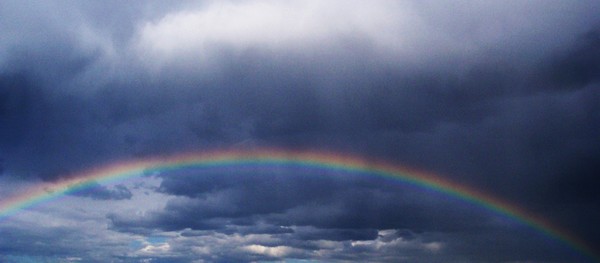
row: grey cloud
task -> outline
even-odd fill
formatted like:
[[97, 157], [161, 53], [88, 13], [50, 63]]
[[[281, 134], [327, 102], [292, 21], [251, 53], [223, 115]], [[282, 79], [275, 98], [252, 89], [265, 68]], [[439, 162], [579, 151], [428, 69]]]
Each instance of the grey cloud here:
[[93, 183], [81, 190], [76, 190], [70, 193], [71, 195], [85, 197], [89, 197], [93, 199], [100, 200], [114, 200], [131, 199], [132, 195], [131, 191], [123, 185], [117, 185], [110, 189], [105, 186], [101, 185], [97, 183]]
[[324, 229], [371, 229], [408, 228], [420, 231], [464, 231], [471, 229], [485, 228], [485, 222], [489, 219], [483, 211], [478, 215], [470, 213], [468, 217], [463, 215], [464, 206], [457, 200], [445, 200], [439, 196], [431, 197], [425, 192], [400, 184], [386, 183], [382, 180], [345, 175], [342, 180], [317, 169], [300, 172], [289, 168], [281, 167], [278, 172], [257, 170], [241, 171], [230, 169], [226, 172], [194, 171], [166, 176], [160, 188], [162, 192], [184, 196], [170, 200], [163, 211], [155, 211], [140, 218], [128, 218], [124, 215], [113, 215], [109, 216], [114, 230], [136, 232], [144, 228], [148, 231], [158, 230], [175, 231], [187, 229], [229, 231], [224, 225], [256, 226], [256, 231], [261, 232], [259, 223], [275, 226], [311, 226]]
[[556, 83], [554, 86], [558, 88], [576, 88], [585, 87], [586, 85], [600, 81], [599, 75], [600, 75], [600, 46], [600, 30], [596, 28], [579, 37], [578, 41], [575, 46], [566, 52], [566, 54], [561, 54], [557, 56], [549, 68], [548, 73], [552, 81]]
[[377, 238], [378, 232], [376, 229], [315, 229], [309, 228], [305, 230], [296, 230], [296, 238], [303, 240], [331, 240], [335, 241], [354, 240], [372, 240]]
[[[118, 243], [108, 243], [98, 242], [102, 239], [108, 237], [93, 230], [87, 229], [83, 229], [79, 226], [70, 225], [72, 226], [52, 227], [48, 226], [42, 227], [39, 226], [27, 229], [19, 226], [15, 227], [8, 227], [4, 226], [0, 228], [3, 238], [0, 239], [0, 258], [3, 262], [58, 261], [62, 260], [65, 261], [70, 258], [84, 258], [90, 262], [101, 262], [106, 260], [116, 258], [125, 251], [126, 247]], [[113, 236], [114, 240], [128, 241]], [[92, 250], [104, 252], [101, 254], [91, 252]]]

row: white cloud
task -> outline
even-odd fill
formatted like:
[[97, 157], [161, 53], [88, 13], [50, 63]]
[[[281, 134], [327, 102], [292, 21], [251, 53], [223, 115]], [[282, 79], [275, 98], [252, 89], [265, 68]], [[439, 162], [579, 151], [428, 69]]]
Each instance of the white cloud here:
[[148, 256], [155, 255], [163, 255], [168, 252], [169, 252], [171, 248], [169, 244], [167, 243], [161, 243], [159, 244], [149, 244], [144, 247], [140, 250], [140, 254]]
[[259, 245], [250, 245], [243, 247], [243, 249], [249, 252], [256, 254], [264, 255], [272, 257], [284, 257], [290, 254], [296, 250], [298, 250], [291, 247], [285, 246], [280, 246], [270, 247]]
[[573, 34], [557, 34], [555, 27], [579, 28], [589, 17], [579, 20], [561, 16], [562, 9], [574, 14], [582, 12], [582, 5], [570, 5], [566, 2], [549, 5], [545, 3], [516, 1], [509, 4], [502, 2], [452, 3], [421, 1], [364, 1], [352, 0], [344, 1], [294, 0], [286, 1], [264, 0], [244, 1], [211, 1], [198, 9], [177, 11], [166, 14], [160, 19], [141, 24], [133, 40], [133, 47], [142, 61], [155, 67], [175, 61], [179, 64], [183, 61], [195, 65], [213, 65], [219, 58], [219, 52], [225, 51], [237, 53], [249, 50], [260, 50], [277, 54], [290, 53], [327, 55], [339, 52], [346, 56], [352, 55], [357, 46], [365, 48], [385, 61], [414, 65], [425, 65], [432, 60], [450, 60], [457, 56], [467, 60], [469, 56], [479, 56], [488, 52], [513, 52], [517, 49], [524, 54], [541, 54], [562, 45], [571, 38]]
[[420, 238], [410, 239], [406, 239], [402, 237], [398, 236], [391, 240], [385, 240], [389, 237], [393, 237], [397, 230], [380, 230], [378, 233], [378, 238], [374, 240], [362, 240], [350, 242], [352, 247], [356, 247], [369, 248], [376, 251], [383, 250], [413, 249], [436, 253], [443, 249], [444, 245], [442, 242], [435, 241], [429, 242], [424, 241]]
[[440, 251], [443, 247], [443, 243], [439, 242], [431, 242], [429, 243], [425, 243], [422, 245], [425, 249], [430, 251], [432, 252], [436, 252]]
[[168, 14], [158, 21], [145, 23], [140, 29], [137, 44], [142, 56], [150, 56], [149, 61], [173, 57], [192, 56], [196, 58], [207, 59], [206, 54], [222, 48], [232, 48], [237, 51], [254, 48], [264, 49], [273, 51], [307, 49], [321, 49], [335, 44], [337, 49], [357, 39], [361, 39], [374, 47], [406, 54], [412, 52], [424, 38], [425, 26], [408, 2], [386, 1], [320, 1], [316, 0], [304, 1], [295, 0], [290, 1], [257, 0], [240, 2], [224, 1], [212, 2], [200, 10], [190, 11], [182, 11]]

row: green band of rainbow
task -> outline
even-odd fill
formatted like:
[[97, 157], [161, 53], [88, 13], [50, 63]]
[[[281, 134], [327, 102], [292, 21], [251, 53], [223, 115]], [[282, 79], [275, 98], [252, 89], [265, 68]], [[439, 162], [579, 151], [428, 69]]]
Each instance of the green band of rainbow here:
[[600, 256], [595, 254], [590, 247], [573, 235], [546, 220], [510, 203], [468, 187], [429, 173], [409, 168], [396, 166], [383, 162], [369, 160], [337, 154], [317, 152], [298, 152], [264, 149], [262, 150], [233, 150], [183, 154], [164, 158], [154, 158], [116, 163], [87, 171], [64, 180], [50, 184], [41, 184], [15, 196], [0, 201], [0, 220], [5, 219], [24, 209], [40, 204], [81, 189], [92, 187], [98, 183], [103, 184], [117, 182], [128, 178], [139, 177], [150, 171], [164, 171], [188, 168], [219, 167], [246, 165], [295, 165], [356, 173], [363, 173], [391, 179], [449, 195], [513, 219], [531, 227], [551, 237], [561, 241], [599, 262]]

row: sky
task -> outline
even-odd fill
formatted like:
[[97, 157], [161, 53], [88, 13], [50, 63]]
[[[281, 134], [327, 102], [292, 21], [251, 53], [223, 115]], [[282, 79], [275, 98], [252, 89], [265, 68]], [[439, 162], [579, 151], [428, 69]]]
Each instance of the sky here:
[[[132, 1], [6, 1], [0, 1], [0, 203], [35, 186], [60, 182], [88, 170], [120, 162], [209, 151], [277, 149], [281, 151], [326, 152], [336, 156], [353, 156], [428, 172], [515, 205], [571, 234], [598, 254], [600, 250], [600, 26], [600, 2], [590, 0], [572, 1], [394, 1], [316, 0]], [[505, 215], [446, 194], [366, 174], [320, 169], [264, 166], [157, 171], [130, 179], [95, 186], [28, 208], [0, 220], [0, 262], [554, 262], [596, 262], [570, 244]]]

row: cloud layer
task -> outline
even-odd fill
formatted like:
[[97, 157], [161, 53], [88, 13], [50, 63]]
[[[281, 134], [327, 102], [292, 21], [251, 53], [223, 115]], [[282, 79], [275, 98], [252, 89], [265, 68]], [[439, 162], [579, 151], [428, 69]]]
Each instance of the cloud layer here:
[[[64, 179], [82, 170], [118, 161], [209, 149], [274, 147], [293, 150], [322, 150], [354, 154], [422, 168], [516, 204], [571, 231], [597, 250], [600, 242], [599, 186], [600, 126], [600, 5], [593, 1], [530, 1], [441, 3], [437, 1], [250, 1], [107, 2], [99, 3], [52, 1], [42, 3], [0, 2], [0, 61], [0, 198], [6, 198], [34, 184]], [[327, 261], [436, 262], [586, 261], [570, 249], [512, 221], [437, 194], [359, 176], [332, 177], [329, 171], [313, 171], [308, 174], [292, 169], [203, 173], [194, 170], [150, 175], [139, 181], [100, 186], [68, 196], [61, 202], [44, 205], [0, 223], [0, 261], [19, 262], [28, 260], [141, 262], [264, 261], [287, 259], [310, 259]]]

